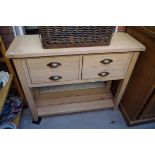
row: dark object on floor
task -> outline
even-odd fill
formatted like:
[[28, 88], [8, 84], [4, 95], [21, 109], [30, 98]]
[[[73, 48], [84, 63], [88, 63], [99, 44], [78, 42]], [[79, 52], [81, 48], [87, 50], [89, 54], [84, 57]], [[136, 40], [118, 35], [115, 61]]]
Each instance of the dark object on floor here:
[[57, 48], [76, 47], [80, 47], [99, 46], [105, 46], [110, 45], [111, 40], [113, 32], [115, 31], [115, 27], [113, 26], [41, 26], [40, 29], [40, 33], [41, 35], [43, 48], [47, 49], [52, 48]]
[[0, 115], [0, 124], [2, 124], [6, 122], [9, 122], [16, 118], [16, 117], [22, 110], [22, 104], [23, 106], [22, 98], [18, 97], [8, 97], [8, 99], [7, 99], [2, 111], [2, 113]]
[[35, 124], [39, 125], [42, 119], [42, 117], [40, 117], [39, 116], [38, 121], [33, 120], [32, 123]]
[[155, 27], [128, 27], [127, 31], [130, 35], [134, 37], [139, 41], [146, 46], [146, 50], [145, 52], [141, 52], [133, 73], [126, 90], [123, 98], [121, 102], [121, 108], [124, 115], [129, 125], [133, 125], [139, 123], [149, 122], [150, 121], [155, 120]]
[[111, 121], [111, 124], [115, 124], [115, 121]]

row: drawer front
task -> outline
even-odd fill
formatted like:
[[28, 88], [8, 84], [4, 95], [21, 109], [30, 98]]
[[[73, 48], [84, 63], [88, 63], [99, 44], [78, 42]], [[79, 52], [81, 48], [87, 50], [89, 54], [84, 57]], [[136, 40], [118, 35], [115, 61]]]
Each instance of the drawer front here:
[[51, 83], [62, 82], [72, 80], [78, 80], [78, 73], [79, 75], [78, 71], [74, 72], [52, 72], [44, 73], [44, 74], [39, 72], [34, 74], [30, 74], [32, 83]]
[[[70, 80], [78, 80], [79, 76], [80, 57], [78, 56], [64, 56], [60, 57], [55, 57], [37, 58], [27, 58], [26, 61], [27, 65], [31, 80], [32, 83], [36, 83], [53, 82], [60, 82]], [[58, 79], [54, 80], [53, 78], [49, 78], [53, 76]], [[58, 77], [59, 75], [59, 79]]]
[[83, 69], [88, 69], [99, 68], [97, 69], [102, 68], [106, 69], [113, 68], [121, 68], [127, 66], [131, 57], [132, 54], [130, 53], [124, 53], [122, 54], [119, 53], [115, 54], [104, 54], [92, 55], [88, 55], [84, 56], [83, 61]]
[[79, 67], [80, 57], [78, 56], [63, 56], [61, 57], [54, 57], [38, 58], [27, 58], [26, 61], [30, 72], [50, 72], [51, 70], [58, 71], [74, 71], [75, 69], [79, 69]]
[[83, 71], [82, 78], [83, 80], [90, 79], [94, 79], [106, 81], [107, 80], [112, 80], [123, 79], [125, 77], [125, 73], [123, 68], [117, 68], [119, 69], [114, 68], [110, 68], [108, 69], [84, 69]]

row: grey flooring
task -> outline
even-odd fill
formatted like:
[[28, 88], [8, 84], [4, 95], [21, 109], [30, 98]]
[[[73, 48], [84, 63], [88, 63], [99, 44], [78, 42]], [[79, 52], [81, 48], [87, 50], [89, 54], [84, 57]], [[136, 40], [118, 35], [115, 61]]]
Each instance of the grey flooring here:
[[21, 119], [19, 127], [21, 129], [155, 129], [155, 122], [141, 125], [131, 126], [133, 127], [128, 127], [120, 111], [119, 110], [115, 111], [114, 111], [110, 109], [105, 110], [101, 110], [86, 112], [77, 113], [71, 114], [59, 115], [53, 116], [43, 117], [41, 123], [38, 125], [32, 124], [32, 118], [29, 110], [25, 109], [22, 113]]

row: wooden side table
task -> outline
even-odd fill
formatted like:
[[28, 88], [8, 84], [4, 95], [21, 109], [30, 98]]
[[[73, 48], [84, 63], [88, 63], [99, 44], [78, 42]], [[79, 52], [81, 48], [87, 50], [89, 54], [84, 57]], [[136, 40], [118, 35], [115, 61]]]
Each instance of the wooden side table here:
[[[7, 52], [7, 56], [13, 60], [26, 97], [34, 120], [38, 121], [39, 116], [44, 116], [85, 111], [110, 108], [117, 109], [130, 77], [138, 57], [140, 51], [144, 51], [145, 47], [131, 36], [125, 33], [115, 33], [112, 39], [110, 46], [83, 47], [75, 48], [44, 49], [43, 49], [38, 35], [32, 35], [16, 37]], [[119, 80], [121, 81], [115, 97], [111, 94], [110, 88], [112, 80]]]

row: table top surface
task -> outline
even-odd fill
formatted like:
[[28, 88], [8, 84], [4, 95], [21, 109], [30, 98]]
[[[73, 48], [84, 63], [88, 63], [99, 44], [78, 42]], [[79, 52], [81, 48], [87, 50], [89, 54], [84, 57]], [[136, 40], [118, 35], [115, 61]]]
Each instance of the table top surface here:
[[43, 49], [41, 41], [39, 35], [31, 35], [17, 36], [12, 43], [9, 48], [6, 54], [7, 57], [12, 58], [18, 58], [35, 57], [50, 56], [69, 55], [86, 54], [105, 53], [124, 52], [143, 51], [145, 51], [145, 46], [132, 37], [128, 34], [123, 32], [116, 32], [118, 33], [114, 33], [112, 38], [111, 43], [109, 46], [104, 46], [84, 47], [65, 48], [49, 49]]

